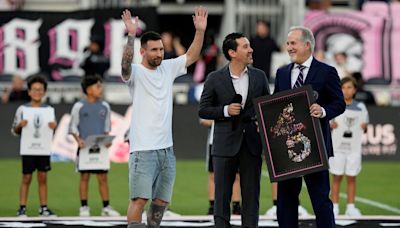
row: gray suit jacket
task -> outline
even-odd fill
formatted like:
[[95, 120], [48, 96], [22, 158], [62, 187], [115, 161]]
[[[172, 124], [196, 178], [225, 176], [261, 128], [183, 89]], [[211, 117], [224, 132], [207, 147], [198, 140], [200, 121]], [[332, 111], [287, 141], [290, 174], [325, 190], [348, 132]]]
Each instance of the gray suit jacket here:
[[262, 146], [259, 134], [257, 131], [257, 127], [254, 121], [255, 114], [252, 99], [270, 94], [267, 78], [264, 72], [252, 67], [248, 66], [249, 83], [248, 94], [244, 109], [243, 109], [238, 117], [224, 117], [223, 109], [225, 105], [229, 105], [232, 101], [236, 93], [231, 78], [228, 65], [219, 70], [210, 73], [204, 85], [199, 107], [199, 117], [205, 119], [211, 119], [215, 121], [214, 137], [212, 155], [231, 157], [235, 156], [239, 151], [243, 140], [246, 140], [247, 146], [250, 151], [253, 155], [261, 155], [262, 150]]

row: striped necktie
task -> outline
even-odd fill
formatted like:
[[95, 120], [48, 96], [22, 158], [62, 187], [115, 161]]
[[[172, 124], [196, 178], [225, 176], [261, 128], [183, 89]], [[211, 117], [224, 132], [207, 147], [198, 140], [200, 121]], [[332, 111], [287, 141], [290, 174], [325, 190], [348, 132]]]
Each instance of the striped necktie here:
[[299, 70], [299, 74], [297, 79], [293, 87], [294, 88], [298, 88], [303, 86], [304, 84], [304, 78], [303, 71], [306, 67], [302, 65], [298, 65], [297, 67]]

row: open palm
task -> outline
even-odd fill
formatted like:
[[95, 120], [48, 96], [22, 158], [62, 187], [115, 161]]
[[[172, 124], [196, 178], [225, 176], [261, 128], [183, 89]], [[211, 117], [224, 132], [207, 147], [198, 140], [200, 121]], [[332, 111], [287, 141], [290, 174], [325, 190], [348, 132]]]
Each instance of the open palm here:
[[194, 25], [196, 29], [196, 30], [205, 31], [207, 26], [207, 21], [208, 13], [207, 9], [201, 6], [200, 7], [196, 7], [195, 12], [194, 16], [193, 14], [193, 19]]
[[136, 16], [133, 21], [132, 19], [131, 13], [128, 9], [124, 10], [121, 16], [122, 19], [124, 23], [129, 35], [136, 35], [136, 31], [139, 23], [139, 20], [137, 16]]

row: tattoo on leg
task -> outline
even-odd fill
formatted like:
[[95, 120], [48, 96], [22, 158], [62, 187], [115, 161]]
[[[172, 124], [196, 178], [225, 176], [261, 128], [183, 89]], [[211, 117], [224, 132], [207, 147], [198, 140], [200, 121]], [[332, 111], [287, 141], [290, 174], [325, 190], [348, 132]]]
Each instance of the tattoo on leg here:
[[160, 225], [166, 206], [163, 206], [157, 205], [152, 202], [149, 209], [147, 216], [147, 224], [149, 228], [156, 228], [160, 227]]

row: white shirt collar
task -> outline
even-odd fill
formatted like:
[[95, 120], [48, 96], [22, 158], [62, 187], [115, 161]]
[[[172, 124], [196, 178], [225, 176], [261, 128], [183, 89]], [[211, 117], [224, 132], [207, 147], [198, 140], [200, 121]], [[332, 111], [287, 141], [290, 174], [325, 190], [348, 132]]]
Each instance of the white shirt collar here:
[[311, 54], [310, 56], [304, 63], [300, 64], [295, 63], [294, 68], [294, 69], [298, 68], [296, 67], [300, 65], [304, 66], [309, 69], [311, 65], [313, 58], [313, 57]]
[[233, 74], [229, 68], [229, 70], [231, 78], [236, 79], [237, 79], [244, 75], [248, 73], [248, 69], [246, 66], [245, 69], [241, 72], [239, 76]]

